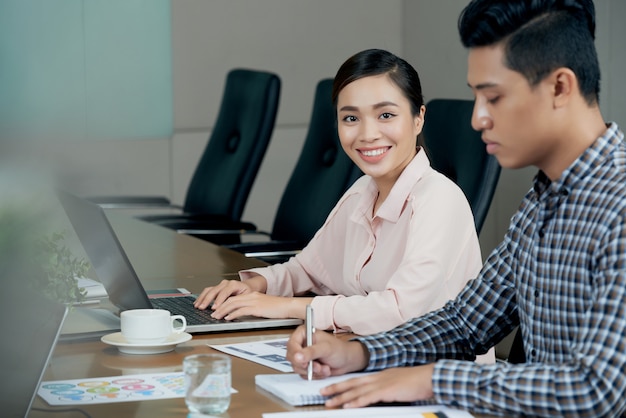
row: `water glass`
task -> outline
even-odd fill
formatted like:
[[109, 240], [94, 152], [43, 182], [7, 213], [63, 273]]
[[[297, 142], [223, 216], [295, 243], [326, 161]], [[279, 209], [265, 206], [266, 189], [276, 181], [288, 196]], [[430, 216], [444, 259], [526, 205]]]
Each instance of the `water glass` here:
[[194, 413], [211, 414], [220, 414], [226, 411], [230, 405], [231, 387], [231, 360], [229, 356], [222, 354], [197, 354], [186, 356], [183, 361], [183, 369], [185, 380], [185, 401], [190, 411]]

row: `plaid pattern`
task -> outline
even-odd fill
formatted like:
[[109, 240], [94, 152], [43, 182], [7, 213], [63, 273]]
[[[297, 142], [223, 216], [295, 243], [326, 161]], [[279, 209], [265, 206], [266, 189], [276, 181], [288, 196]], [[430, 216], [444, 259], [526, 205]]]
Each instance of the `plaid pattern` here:
[[[437, 361], [433, 378], [435, 397], [438, 402], [463, 408], [476, 413], [536, 416], [556, 416], [611, 417], [620, 416], [626, 409], [626, 149], [623, 134], [615, 123], [553, 183], [540, 172], [511, 222], [504, 240], [490, 255], [477, 279], [472, 281], [457, 298], [440, 310], [405, 324], [389, 332], [359, 339], [371, 353], [368, 371]], [[519, 324], [522, 331], [527, 363], [520, 365], [501, 363], [483, 365], [458, 359], [472, 359], [502, 339]]]

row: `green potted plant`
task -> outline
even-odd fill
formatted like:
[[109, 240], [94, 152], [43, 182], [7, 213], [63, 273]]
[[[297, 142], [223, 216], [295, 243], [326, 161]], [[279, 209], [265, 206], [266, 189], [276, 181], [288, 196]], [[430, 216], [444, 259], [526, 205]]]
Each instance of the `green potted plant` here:
[[73, 303], [85, 301], [86, 289], [78, 287], [77, 279], [85, 276], [91, 266], [86, 260], [76, 257], [65, 244], [65, 234], [61, 232], [56, 232], [48, 236], [44, 236], [36, 241], [36, 265], [40, 266], [41, 272], [33, 277], [33, 286], [49, 298], [65, 303]]
[[4, 198], [0, 203], [0, 281], [24, 280], [35, 290], [49, 298], [67, 304], [71, 304], [84, 301], [86, 294], [85, 289], [79, 287], [77, 279], [85, 276], [90, 267], [90, 262], [76, 256], [66, 244], [65, 226], [57, 223], [50, 195], [19, 192], [17, 188], [4, 189], [0, 187]]

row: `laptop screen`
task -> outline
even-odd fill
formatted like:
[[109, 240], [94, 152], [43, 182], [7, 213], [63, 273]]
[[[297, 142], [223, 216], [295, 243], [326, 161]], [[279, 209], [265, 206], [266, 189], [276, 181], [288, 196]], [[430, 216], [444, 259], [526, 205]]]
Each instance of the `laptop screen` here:
[[58, 192], [59, 199], [82, 245], [90, 260], [99, 279], [105, 287], [109, 297], [110, 302], [122, 311], [130, 309], [153, 308], [146, 293], [119, 242], [109, 222], [99, 206], [86, 200], [65, 192]]
[[0, 403], [3, 417], [25, 417], [29, 411], [48, 363], [57, 341], [67, 310], [64, 304], [51, 301], [31, 289], [18, 277], [2, 277], [3, 289], [0, 293], [0, 311], [5, 321], [5, 334], [0, 345], [0, 370], [2, 370], [2, 386], [0, 390]]

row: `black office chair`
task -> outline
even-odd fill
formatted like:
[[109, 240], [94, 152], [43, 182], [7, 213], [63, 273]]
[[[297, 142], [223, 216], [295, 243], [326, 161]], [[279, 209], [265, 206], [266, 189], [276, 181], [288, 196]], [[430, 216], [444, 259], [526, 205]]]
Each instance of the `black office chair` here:
[[[188, 188], [186, 198], [181, 213], [138, 216], [142, 219], [171, 229], [192, 228], [198, 222], [202, 222], [205, 227], [210, 223], [217, 225], [229, 222], [239, 222], [252, 186], [268, 146], [274, 128], [279, 102], [281, 83], [279, 77], [274, 73], [245, 69], [233, 69], [227, 75], [218, 117]], [[105, 207], [112, 208], [174, 207], [166, 198], [142, 197], [97, 197], [89, 199]], [[242, 223], [237, 226], [245, 230], [256, 230], [252, 223]], [[230, 242], [226, 236], [225, 241]]]
[[473, 108], [473, 101], [453, 99], [433, 99], [426, 104], [425, 122], [420, 141], [424, 146], [433, 168], [450, 178], [463, 190], [470, 204], [474, 216], [476, 231], [480, 233], [494, 194], [500, 174], [501, 168], [496, 159], [491, 155], [487, 154], [485, 145], [482, 141], [480, 132], [474, 130], [471, 126], [471, 119]]
[[[270, 263], [283, 262], [303, 248], [323, 224], [326, 218], [341, 196], [362, 173], [341, 148], [336, 127], [336, 114], [331, 99], [332, 79], [323, 79], [317, 85], [312, 113], [306, 138], [299, 158], [281, 198], [271, 232], [256, 231], [269, 237], [269, 241], [255, 243], [249, 242], [226, 246], [252, 257], [258, 258]], [[212, 230], [205, 235], [195, 235], [211, 241]]]

